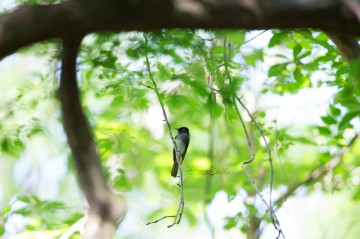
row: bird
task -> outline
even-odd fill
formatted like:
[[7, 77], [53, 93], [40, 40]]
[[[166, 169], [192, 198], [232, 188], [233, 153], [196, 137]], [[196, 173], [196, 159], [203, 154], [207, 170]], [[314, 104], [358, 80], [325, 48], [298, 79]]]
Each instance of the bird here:
[[178, 131], [178, 135], [176, 135], [174, 139], [175, 139], [177, 150], [178, 151], [176, 153], [175, 146], [173, 149], [173, 162], [174, 160], [173, 166], [171, 171], [171, 175], [172, 177], [176, 177], [177, 176], [178, 168], [178, 164], [176, 158], [178, 152], [179, 158], [178, 156], [181, 165], [183, 161], [189, 145], [190, 140], [190, 136], [189, 129], [186, 127], [181, 127], [179, 128], [174, 128]]

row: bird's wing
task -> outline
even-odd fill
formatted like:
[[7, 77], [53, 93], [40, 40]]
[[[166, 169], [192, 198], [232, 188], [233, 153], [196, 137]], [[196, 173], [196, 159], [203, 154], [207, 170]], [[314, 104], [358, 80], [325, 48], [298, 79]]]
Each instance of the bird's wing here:
[[190, 139], [188, 135], [185, 137], [184, 138], [185, 148], [181, 162], [182, 163], [184, 159], [189, 145]]
[[[173, 147], [173, 161], [176, 162], [178, 162], [176, 160], [176, 156], [175, 147]], [[176, 135], [174, 139], [175, 141], [177, 139], [178, 135]]]

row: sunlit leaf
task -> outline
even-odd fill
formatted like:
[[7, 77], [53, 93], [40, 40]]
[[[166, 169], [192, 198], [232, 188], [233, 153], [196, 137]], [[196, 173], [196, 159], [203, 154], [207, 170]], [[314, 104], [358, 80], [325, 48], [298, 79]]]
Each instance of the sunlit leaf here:
[[282, 31], [281, 32], [275, 33], [273, 35], [269, 42], [268, 46], [269, 48], [274, 47], [274, 46], [279, 44], [287, 35], [287, 33]]
[[321, 119], [324, 123], [329, 125], [332, 124], [336, 124], [337, 122], [335, 119], [329, 116], [325, 116], [321, 117]]
[[344, 116], [341, 120], [338, 126], [339, 129], [342, 130], [346, 128], [347, 127], [349, 127], [350, 123], [351, 120], [360, 115], [360, 110], [358, 111], [351, 111], [344, 115]]

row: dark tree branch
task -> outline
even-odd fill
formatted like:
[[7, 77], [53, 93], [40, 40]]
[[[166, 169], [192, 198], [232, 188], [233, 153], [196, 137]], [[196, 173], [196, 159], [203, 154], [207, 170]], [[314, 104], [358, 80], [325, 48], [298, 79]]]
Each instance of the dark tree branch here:
[[346, 34], [341, 34], [333, 32], [325, 31], [327, 35], [331, 40], [335, 44], [345, 61], [350, 62], [353, 60], [358, 59], [360, 58], [360, 46], [358, 41], [356, 37]]
[[64, 127], [72, 153], [73, 158], [79, 182], [84, 192], [90, 207], [84, 238], [111, 238], [117, 224], [123, 217], [125, 213], [125, 206], [115, 199], [113, 195], [108, 188], [104, 179], [101, 169], [100, 159], [85, 116], [82, 111], [76, 77], [76, 60], [82, 37], [71, 37], [63, 40], [61, 79], [59, 91]]
[[22, 47], [47, 39], [67, 37], [75, 33], [85, 34], [98, 31], [151, 30], [166, 28], [231, 28], [254, 29], [287, 28], [316, 28], [355, 35], [360, 35], [360, 24], [353, 12], [346, 3], [340, 0], [303, 1], [295, 0], [259, 0], [255, 1], [243, 0], [211, 1], [189, 0], [122, 0], [84, 1], [78, 0], [52, 5], [22, 6], [9, 13], [4, 14], [0, 16], [0, 59], [16, 51]]

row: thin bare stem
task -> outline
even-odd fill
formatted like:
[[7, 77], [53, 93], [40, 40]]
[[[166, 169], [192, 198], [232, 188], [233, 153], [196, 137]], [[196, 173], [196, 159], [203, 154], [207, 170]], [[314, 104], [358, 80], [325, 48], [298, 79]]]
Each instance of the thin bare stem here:
[[[273, 209], [272, 202], [273, 176], [274, 173], [272, 161], [270, 148], [268, 144], [267, 140], [261, 128], [257, 122], [247, 108], [242, 102], [240, 98], [234, 95], [232, 100], [241, 123], [245, 133], [249, 148], [251, 152], [251, 158], [243, 162], [242, 161], [242, 166], [248, 178], [251, 182], [261, 200], [269, 211], [271, 217], [272, 223], [279, 234], [277, 238], [281, 236], [285, 237], [282, 231], [278, 220]], [[236, 99], [243, 108], [244, 108], [254, 124], [260, 133], [263, 140], [266, 146], [270, 164], [270, 171], [271, 169], [270, 178], [270, 193], [269, 204], [265, 199], [246, 167], [246, 164], [249, 164], [254, 161], [255, 154], [250, 137], [240, 113], [236, 103]], [[224, 59], [224, 63], [217, 65], [214, 69], [207, 73], [207, 84], [210, 90], [217, 94], [220, 91], [213, 86], [212, 87], [210, 80], [214, 71], [223, 65], [225, 69], [225, 74], [228, 80], [228, 84], [231, 84], [232, 79], [229, 71], [228, 62], [230, 60], [231, 52], [231, 43], [225, 40], [223, 45], [224, 49], [223, 57]], [[250, 41], [254, 39], [266, 31], [262, 31], [261, 33], [247, 41], [242, 44], [243, 45]]]
[[164, 216], [161, 218], [151, 222], [149, 222], [145, 225], [148, 225], [156, 223], [164, 219], [172, 217], [176, 217], [173, 215], [169, 215], [171, 216]]
[[[153, 87], [151, 87], [155, 92], [160, 104], [163, 113], [164, 119], [168, 127], [171, 140], [172, 140], [175, 151], [176, 152], [178, 152], [176, 142], [174, 138], [171, 130], [171, 126], [168, 119], [163, 101], [162, 101], [157, 84], [154, 78], [152, 73], [148, 56], [148, 49], [147, 51], [148, 42], [147, 33], [144, 33], [145, 44], [146, 56], [145, 54], [146, 65], [146, 69], [149, 73], [149, 77], [153, 84]], [[173, 217], [174, 217], [174, 219], [173, 223], [168, 226], [168, 228], [180, 223], [184, 208], [184, 203], [183, 182], [183, 175], [182, 166], [180, 162], [180, 154], [176, 153], [176, 160], [179, 167], [180, 175], [180, 200], [177, 212], [175, 216], [165, 216], [162, 218], [158, 220], [151, 222], [147, 223], [147, 225], [158, 222], [159, 221], [166, 218]]]
[[242, 46], [250, 42], [261, 35], [267, 31], [269, 30], [263, 30], [263, 31], [253, 37], [246, 41], [241, 44], [240, 46]]
[[252, 153], [252, 157], [248, 160], [243, 162], [242, 166], [248, 178], [249, 178], [257, 193], [269, 211], [272, 222], [272, 223], [275, 228], [279, 233], [277, 238], [279, 238], [282, 234], [283, 238], [285, 238], [276, 215], [273, 209], [271, 195], [272, 197], [273, 179], [273, 173], [274, 175], [273, 165], [272, 161], [270, 148], [267, 141], [265, 136], [261, 128], [250, 112], [245, 105], [244, 105], [239, 97], [235, 96], [236, 99], [239, 103], [245, 110], [260, 133], [263, 140], [264, 140], [268, 154], [269, 158], [268, 159], [270, 163], [270, 188], [269, 205], [266, 201], [262, 194], [261, 194], [259, 189], [249, 173], [246, 168], [245, 165], [251, 163], [254, 159], [254, 151], [252, 148], [251, 142], [249, 142], [249, 137], [246, 129], [236, 104], [235, 105], [236, 108], [243, 126], [248, 142], [249, 147]]

